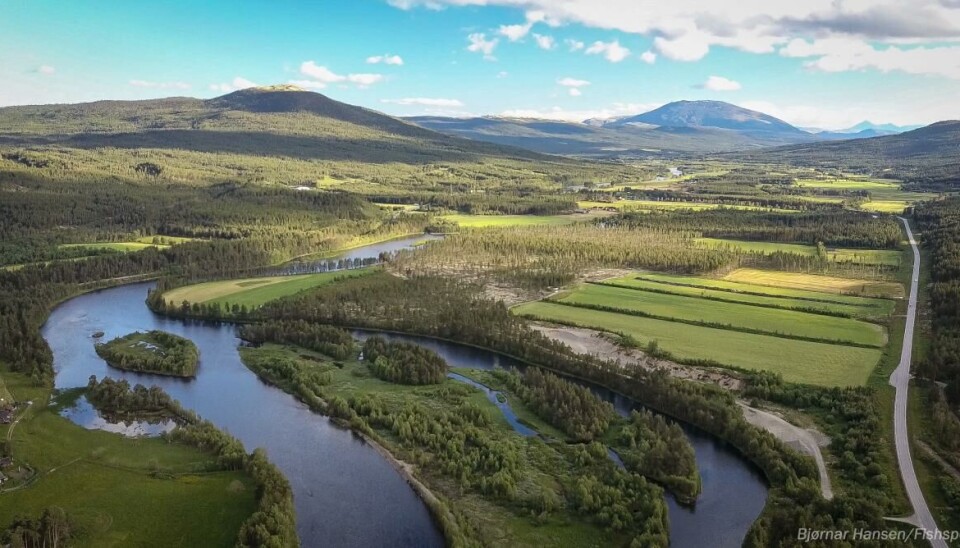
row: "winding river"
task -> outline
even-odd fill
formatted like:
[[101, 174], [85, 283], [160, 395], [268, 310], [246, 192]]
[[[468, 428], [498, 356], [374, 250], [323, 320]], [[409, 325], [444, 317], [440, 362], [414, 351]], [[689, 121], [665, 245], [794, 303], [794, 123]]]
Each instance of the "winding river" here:
[[[241, 363], [237, 349], [240, 342], [232, 325], [167, 318], [153, 314], [143, 303], [153, 281], [113, 288], [78, 296], [56, 307], [41, 331], [53, 351], [57, 389], [85, 386], [90, 375], [124, 378], [131, 382], [160, 386], [179, 401], [240, 439], [248, 449], [264, 447], [272, 461], [288, 476], [294, 491], [299, 535], [305, 546], [360, 546], [423, 547], [442, 546], [444, 542], [425, 505], [387, 461], [360, 438], [316, 414], [286, 393], [264, 384]], [[704, 489], [694, 508], [681, 506], [668, 496], [672, 547], [739, 547], [749, 526], [760, 513], [766, 498], [766, 486], [758, 471], [725, 444], [692, 428], [684, 427], [695, 449]], [[160, 329], [191, 339], [200, 349], [201, 361], [197, 378], [189, 380], [125, 372], [108, 367], [94, 352], [93, 333], [104, 331], [104, 341], [138, 330]], [[401, 336], [438, 351], [454, 367], [486, 368], [515, 365], [511, 360], [490, 352], [430, 339]], [[422, 240], [419, 236], [350, 251], [350, 258], [376, 257]], [[66, 415], [85, 427], [118, 430], [81, 407]], [[620, 412], [628, 412], [634, 405], [620, 396], [604, 393]]]

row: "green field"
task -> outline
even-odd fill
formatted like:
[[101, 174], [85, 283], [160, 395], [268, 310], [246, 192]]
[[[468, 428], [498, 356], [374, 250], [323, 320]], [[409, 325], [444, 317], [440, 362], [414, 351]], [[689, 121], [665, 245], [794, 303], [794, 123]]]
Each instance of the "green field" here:
[[644, 345], [655, 339], [660, 348], [681, 360], [709, 360], [725, 365], [754, 370], [764, 370], [782, 374], [785, 380], [825, 386], [859, 386], [865, 383], [883, 353], [880, 349], [865, 348], [803, 341], [698, 326], [674, 322], [578, 308], [545, 302], [530, 302], [515, 307], [511, 310], [519, 315], [629, 335]]
[[747, 293], [814, 301], [821, 301], [879, 309], [884, 316], [892, 313], [895, 303], [887, 299], [865, 297], [827, 292], [821, 292], [809, 290], [732, 281], [724, 279], [651, 273], [642, 273], [637, 276], [642, 279], [667, 284], [673, 284], [736, 293]]
[[756, 211], [774, 211], [784, 213], [790, 213], [795, 211], [777, 208], [766, 208], [757, 206], [741, 205], [731, 205], [714, 203], [696, 202], [642, 200], [619, 200], [611, 202], [579, 201], [577, 206], [583, 209], [602, 209], [613, 208], [624, 211], [680, 210], [686, 209], [699, 211], [721, 208]]
[[[79, 547], [166, 546], [233, 547], [242, 522], [256, 509], [255, 487], [243, 472], [202, 472], [215, 466], [215, 458], [195, 449], [154, 438], [131, 439], [101, 431], [89, 431], [72, 423], [47, 406], [47, 389], [34, 387], [26, 377], [3, 370], [2, 374], [10, 389], [19, 400], [32, 399], [34, 403], [12, 434], [13, 457], [19, 462], [27, 462], [38, 471], [38, 479], [27, 487], [14, 491], [0, 492], [0, 529], [5, 528], [18, 514], [37, 518], [46, 507], [55, 506], [63, 508], [74, 523], [77, 536], [70, 545]], [[1, 427], [0, 435], [6, 436], [8, 427]], [[155, 476], [154, 471], [161, 471], [171, 475]]]
[[[834, 302], [825, 302], [770, 295], [760, 295], [721, 289], [710, 289], [705, 286], [688, 285], [700, 281], [707, 282], [712, 280], [705, 278], [678, 277], [678, 283], [667, 283], [644, 279], [647, 275], [632, 275], [604, 280], [600, 283], [631, 287], [642, 290], [665, 292], [682, 295], [765, 306], [799, 310], [813, 310], [828, 313], [837, 313], [857, 317], [873, 318], [886, 316], [892, 302], [887, 300], [879, 301], [876, 305], [867, 303], [859, 305]], [[831, 294], [821, 294], [824, 300], [832, 298]], [[689, 283], [681, 285], [679, 281], [686, 281]], [[757, 286], [761, 289], [767, 289], [763, 286]]]
[[752, 284], [831, 293], [855, 295], [870, 297], [904, 298], [904, 288], [900, 283], [834, 277], [821, 275], [753, 269], [747, 268], [741, 268], [728, 273], [723, 279], [729, 281]]
[[575, 222], [591, 220], [597, 218], [598, 214], [539, 215], [482, 215], [462, 214], [440, 215], [441, 220], [451, 223], [455, 223], [462, 227], [469, 228], [477, 228], [548, 225], [552, 226], [571, 224]]
[[[806, 256], [817, 256], [817, 247], [812, 245], [771, 242], [761, 242], [711, 238], [698, 238], [697, 242], [709, 247], [721, 247], [725, 246], [743, 251], [770, 254], [778, 252], [791, 253]], [[827, 249], [828, 259], [835, 262], [853, 262], [863, 264], [895, 266], [899, 266], [902, 252], [894, 250], [850, 249]]]
[[165, 248], [170, 246], [142, 242], [140, 241], [133, 241], [129, 242], [107, 242], [93, 243], [71, 244], [63, 244], [58, 247], [65, 249], [84, 249], [97, 251], [102, 250], [109, 250], [123, 252], [134, 252], [153, 247]]
[[885, 344], [885, 332], [879, 325], [852, 319], [736, 303], [721, 302], [690, 296], [673, 295], [590, 284], [585, 284], [572, 291], [552, 299], [558, 302], [571, 304], [600, 306], [644, 313], [660, 317], [696, 322], [715, 324], [770, 333], [878, 346]]
[[839, 190], [856, 191], [861, 190], [869, 192], [870, 200], [861, 203], [860, 208], [865, 210], [886, 213], [902, 213], [905, 207], [915, 202], [937, 197], [934, 193], [910, 192], [902, 190], [899, 182], [891, 181], [880, 181], [863, 178], [848, 177], [843, 179], [799, 179], [794, 182], [797, 186], [814, 189]]
[[323, 273], [225, 280], [190, 285], [176, 288], [165, 293], [163, 297], [168, 303], [179, 304], [185, 300], [191, 303], [213, 303], [246, 306], [250, 308], [258, 307], [270, 301], [328, 284], [342, 278], [362, 276], [374, 272], [374, 267]]

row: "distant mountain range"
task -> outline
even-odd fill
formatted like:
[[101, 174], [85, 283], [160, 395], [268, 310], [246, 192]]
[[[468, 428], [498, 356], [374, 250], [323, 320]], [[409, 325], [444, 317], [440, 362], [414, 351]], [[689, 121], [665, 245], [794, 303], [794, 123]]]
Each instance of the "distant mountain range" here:
[[610, 119], [589, 119], [579, 123], [547, 120], [492, 117], [458, 118], [426, 116], [407, 118], [412, 122], [426, 128], [471, 139], [521, 147], [544, 153], [602, 157], [659, 155], [672, 153], [748, 151], [757, 148], [833, 140], [867, 138], [896, 133], [915, 128], [865, 122], [841, 131], [805, 131], [773, 116], [720, 101], [676, 101], [645, 113]]

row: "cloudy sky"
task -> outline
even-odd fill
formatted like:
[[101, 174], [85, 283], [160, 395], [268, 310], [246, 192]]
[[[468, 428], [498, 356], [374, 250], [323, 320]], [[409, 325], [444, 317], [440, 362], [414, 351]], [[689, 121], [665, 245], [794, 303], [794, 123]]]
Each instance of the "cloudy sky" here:
[[340, 100], [400, 115], [504, 115], [578, 120], [636, 113], [679, 99], [716, 99], [767, 112], [799, 126], [838, 129], [867, 119], [877, 123], [920, 124], [960, 117], [960, 0], [354, 0], [313, 2], [309, 7], [293, 1], [170, 0], [159, 2], [30, 0], [0, 0], [0, 105], [83, 102], [101, 99], [141, 99], [180, 95], [211, 97], [248, 86], [290, 82]]

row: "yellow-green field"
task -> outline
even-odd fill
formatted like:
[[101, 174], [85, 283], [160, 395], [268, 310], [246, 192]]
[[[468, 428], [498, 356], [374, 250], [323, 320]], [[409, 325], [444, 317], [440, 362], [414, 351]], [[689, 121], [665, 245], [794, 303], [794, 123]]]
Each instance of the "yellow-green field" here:
[[563, 225], [570, 224], [580, 221], [588, 221], [603, 215], [595, 213], [587, 214], [549, 215], [482, 215], [460, 214], [443, 215], [439, 219], [451, 223], [455, 223], [462, 227], [473, 228], [550, 225]]
[[686, 324], [675, 322], [579, 308], [546, 302], [533, 302], [516, 306], [511, 310], [516, 314], [532, 318], [563, 323], [628, 335], [643, 345], [655, 340], [661, 349], [682, 360], [703, 360], [746, 369], [771, 371], [782, 374], [788, 381], [827, 386], [856, 386], [864, 384], [881, 357], [881, 349], [812, 342]]
[[893, 301], [877, 299], [875, 303], [868, 299], [863, 299], [864, 303], [843, 303], [827, 300], [833, 295], [808, 292], [807, 296], [780, 296], [763, 294], [766, 286], [755, 286], [755, 292], [746, 284], [727, 283], [735, 288], [722, 288], [711, 289], [705, 283], [717, 281], [712, 279], [662, 275], [666, 281], [656, 281], [641, 275], [632, 274], [626, 276], [604, 280], [601, 283], [634, 288], [642, 290], [675, 294], [717, 300], [743, 303], [794, 310], [809, 310], [828, 313], [848, 315], [852, 317], [875, 318], [887, 316], [892, 309]]
[[725, 281], [813, 291], [831, 293], [857, 295], [869, 297], [903, 298], [904, 290], [901, 284], [894, 282], [864, 280], [798, 273], [741, 268], [733, 271], [723, 277]]
[[754, 304], [723, 302], [692, 296], [677, 295], [591, 284], [585, 284], [551, 299], [556, 302], [582, 306], [596, 306], [628, 312], [637, 312], [653, 316], [729, 327], [773, 334], [877, 346], [885, 344], [885, 332], [880, 325], [847, 318], [760, 306]]
[[91, 250], [110, 250], [124, 252], [129, 252], [140, 251], [152, 247], [158, 247], [162, 248], [169, 247], [168, 245], [151, 244], [138, 241], [132, 241], [130, 242], [102, 242], [74, 244], [63, 244], [58, 247], [65, 249], [77, 248]]
[[168, 291], [163, 296], [167, 302], [176, 305], [184, 301], [203, 304], [238, 305], [254, 308], [273, 300], [325, 285], [346, 277], [355, 277], [365, 275], [375, 270], [374, 268], [359, 269], [313, 274], [251, 278], [215, 281], [185, 286]]
[[814, 189], [854, 191], [858, 190], [867, 191], [871, 198], [860, 205], [861, 209], [877, 212], [898, 214], [903, 212], [904, 208], [918, 201], [935, 198], [935, 194], [930, 193], [910, 192], [902, 190], [900, 182], [889, 180], [875, 180], [859, 177], [848, 177], [839, 179], [799, 179], [794, 182], [797, 186]]
[[714, 203], [646, 200], [619, 200], [611, 202], [579, 201], [577, 206], [583, 209], [603, 209], [614, 208], [621, 211], [685, 210], [701, 211], [721, 208], [756, 211], [772, 211], [784, 213], [791, 213], [796, 211], [783, 209], [743, 205], [727, 205]]
[[[815, 256], [817, 252], [816, 246], [811, 245], [770, 242], [760, 242], [710, 238], [697, 238], [697, 242], [709, 247], [728, 247], [745, 251], [767, 254], [782, 252], [808, 256]], [[852, 249], [827, 249], [828, 259], [835, 262], [852, 262], [862, 264], [899, 266], [902, 252], [894, 250]]]
[[637, 276], [643, 279], [665, 284], [679, 285], [735, 293], [743, 293], [790, 298], [807, 301], [814, 301], [838, 303], [862, 307], [870, 307], [880, 309], [883, 315], [889, 315], [893, 310], [895, 305], [892, 301], [882, 298], [874, 298], [842, 294], [831, 292], [827, 293], [809, 290], [756, 284], [712, 278], [651, 273], [641, 273]]

